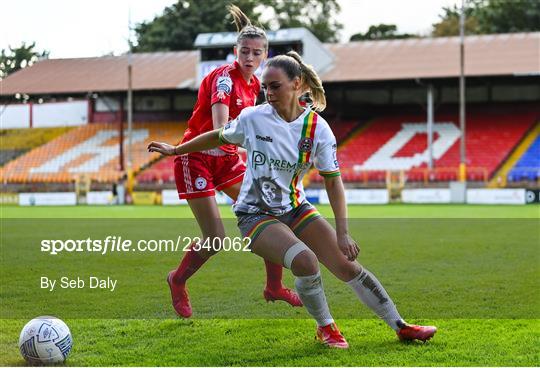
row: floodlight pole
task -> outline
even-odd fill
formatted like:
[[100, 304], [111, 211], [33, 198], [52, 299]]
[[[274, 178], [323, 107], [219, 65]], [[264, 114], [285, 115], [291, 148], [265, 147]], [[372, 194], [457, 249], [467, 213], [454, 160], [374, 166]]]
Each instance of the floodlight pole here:
[[428, 150], [428, 167], [430, 170], [433, 169], [433, 126], [434, 122], [433, 103], [433, 85], [429, 83], [427, 91], [427, 112], [428, 110], [427, 119], [427, 128]]
[[128, 175], [130, 170], [132, 170], [132, 127], [133, 119], [132, 86], [132, 59], [131, 48], [128, 54], [128, 80], [127, 103], [127, 111], [128, 133], [127, 161], [127, 165]]
[[128, 24], [129, 22], [128, 39], [128, 43], [129, 47], [128, 54], [128, 87], [127, 94], [128, 136], [127, 159], [127, 193], [131, 195], [133, 187], [133, 172], [132, 149], [132, 138], [133, 134], [132, 130], [133, 120], [133, 113], [132, 78], [132, 53], [131, 30], [131, 12], [129, 9], [129, 17]]
[[466, 0], [462, 0], [462, 3], [460, 17], [460, 74], [459, 93], [460, 115], [459, 115], [461, 135], [460, 146], [460, 157], [459, 178], [461, 182], [466, 182], [467, 175], [466, 172], [466, 148], [465, 144], [466, 138], [466, 130], [465, 107], [465, 87], [464, 64], [465, 51], [464, 48], [465, 19], [465, 4]]
[[124, 133], [123, 124], [125, 116], [124, 111], [124, 100], [122, 96], [120, 97], [119, 106], [120, 104], [119, 125], [118, 127], [119, 131], [119, 169], [122, 173], [124, 170]]

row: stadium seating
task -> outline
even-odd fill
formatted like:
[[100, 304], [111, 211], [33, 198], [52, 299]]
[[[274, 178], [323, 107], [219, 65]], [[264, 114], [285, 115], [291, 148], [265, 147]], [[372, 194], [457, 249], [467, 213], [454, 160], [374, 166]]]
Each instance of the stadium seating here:
[[[174, 183], [175, 180], [173, 171], [174, 157], [165, 157], [159, 160], [146, 169], [139, 173], [136, 178], [138, 183], [150, 183], [154, 182], [165, 183]], [[359, 121], [331, 121], [331, 127], [338, 142], [345, 140], [359, 125]], [[240, 152], [242, 159], [246, 162], [246, 157], [245, 152]]]
[[[94, 123], [74, 129], [58, 138], [32, 150], [0, 169], [0, 181], [7, 183], [24, 183], [35, 182], [68, 183], [73, 181], [82, 175], [88, 176], [94, 181], [107, 183], [119, 181], [124, 174], [119, 168], [119, 137], [118, 124]], [[185, 123], [170, 122], [162, 123], [150, 122], [152, 123], [133, 123], [132, 152], [132, 167], [135, 173], [161, 156], [156, 153], [148, 153], [145, 146], [152, 140], [159, 140], [169, 142], [178, 142], [185, 128]], [[125, 129], [124, 144], [124, 156], [127, 163], [127, 125]]]
[[154, 182], [163, 183], [174, 183], [175, 179], [173, 170], [174, 160], [175, 157], [164, 157], [146, 169], [141, 172], [136, 178], [139, 183], [150, 183]]
[[32, 149], [48, 142], [72, 129], [72, 127], [60, 127], [56, 128], [48, 128], [0, 129], [0, 138], [2, 143], [0, 149], [0, 166], [2, 166], [8, 162], [18, 157]]
[[508, 181], [510, 182], [525, 181], [523, 180], [531, 181], [535, 181], [540, 179], [540, 134], [534, 141], [528, 149], [513, 168], [508, 175]]
[[[362, 132], [337, 149], [344, 182], [385, 182], [387, 171], [405, 171], [407, 181], [416, 181], [433, 182], [457, 180], [459, 175], [460, 149], [460, 139], [459, 120], [455, 113], [441, 111], [436, 115], [433, 139], [434, 170], [427, 170], [427, 140], [425, 115], [396, 113], [376, 118], [369, 122]], [[539, 118], [538, 109], [532, 108], [513, 111], [502, 108], [470, 108], [467, 114], [466, 152], [467, 156], [467, 180], [472, 181], [487, 181]], [[314, 171], [310, 175], [310, 181], [320, 182], [322, 179]], [[529, 160], [523, 165], [535, 165]]]
[[340, 121], [329, 121], [329, 123], [338, 143], [345, 141], [351, 134], [355, 130], [359, 127], [360, 123], [357, 121], [344, 121], [338, 120]]

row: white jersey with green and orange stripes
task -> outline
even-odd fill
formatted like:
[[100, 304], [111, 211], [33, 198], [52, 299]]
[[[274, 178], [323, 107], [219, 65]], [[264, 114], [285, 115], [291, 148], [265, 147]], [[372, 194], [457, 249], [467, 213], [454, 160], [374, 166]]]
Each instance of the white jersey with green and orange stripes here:
[[308, 108], [293, 122], [285, 122], [270, 105], [264, 104], [255, 107], [245, 108], [237, 118], [231, 121], [220, 130], [220, 138], [223, 143], [230, 143], [242, 146], [248, 151], [247, 168], [239, 196], [234, 207], [235, 213], [264, 213], [277, 216], [282, 215], [299, 206], [305, 199], [302, 177], [314, 166], [322, 176], [335, 176], [340, 175], [336, 153], [337, 147], [336, 140], [329, 125], [320, 115]]

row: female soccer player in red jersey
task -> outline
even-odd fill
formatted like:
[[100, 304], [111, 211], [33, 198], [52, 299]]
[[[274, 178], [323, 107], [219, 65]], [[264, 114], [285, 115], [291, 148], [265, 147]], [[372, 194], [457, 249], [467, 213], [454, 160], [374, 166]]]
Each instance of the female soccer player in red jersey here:
[[[147, 146], [149, 150], [168, 155], [180, 154], [217, 146], [223, 142], [241, 145], [248, 150], [248, 166], [239, 197], [234, 207], [242, 234], [251, 238], [251, 251], [267, 260], [282, 264], [296, 276], [296, 288], [305, 307], [318, 324], [316, 336], [324, 345], [337, 348], [348, 348], [348, 343], [338, 329], [329, 310], [322, 284], [319, 266], [319, 260], [339, 279], [347, 284], [361, 301], [390, 326], [402, 340], [428, 340], [436, 333], [436, 327], [411, 325], [403, 320], [389, 295], [376, 277], [356, 261], [360, 249], [348, 232], [347, 207], [336, 154], [336, 140], [327, 122], [315, 112], [324, 109], [326, 101], [321, 81], [313, 69], [304, 63], [298, 54], [290, 52], [269, 60], [265, 67], [262, 80], [268, 104], [245, 109], [237, 118], [220, 129], [208, 132], [187, 143], [177, 146], [154, 142]], [[301, 179], [313, 165], [324, 178], [324, 183], [336, 221], [335, 230], [306, 199]], [[313, 105], [304, 109], [299, 103], [298, 97], [305, 90], [309, 91]], [[256, 137], [267, 137], [263, 141]]]
[[[260, 83], [254, 73], [267, 56], [268, 44], [265, 32], [252, 24], [247, 16], [237, 7], [232, 5], [228, 8], [239, 32], [234, 52], [236, 59], [232, 64], [227, 64], [214, 70], [203, 79], [198, 94], [198, 98], [183, 138], [182, 142], [187, 142], [205, 132], [220, 128], [229, 121], [237, 117], [243, 108], [255, 105], [260, 89]], [[177, 188], [180, 198], [186, 199], [199, 225], [204, 239], [225, 238], [225, 231], [214, 196], [216, 190], [222, 191], [235, 201], [238, 196], [245, 170], [245, 165], [239, 156], [235, 145], [227, 144], [217, 148], [178, 156], [175, 160], [174, 170]], [[178, 268], [170, 272], [167, 279], [171, 292], [173, 307], [178, 314], [187, 319], [193, 314], [185, 282], [216, 252], [205, 249], [194, 251], [192, 246], [191, 251], [187, 252]], [[302, 304], [296, 293], [282, 284], [282, 266], [265, 260], [267, 279], [266, 287], [263, 294], [266, 301], [283, 300], [294, 306], [301, 306]]]

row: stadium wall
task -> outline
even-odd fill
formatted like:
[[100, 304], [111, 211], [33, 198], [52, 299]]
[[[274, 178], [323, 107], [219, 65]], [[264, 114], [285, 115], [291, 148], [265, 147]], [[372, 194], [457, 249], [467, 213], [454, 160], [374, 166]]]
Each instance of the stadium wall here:
[[0, 105], [0, 114], [2, 124], [1, 129], [14, 128], [33, 128], [75, 126], [83, 125], [88, 123], [88, 101], [83, 100], [77, 101], [54, 102], [42, 103], [29, 103], [9, 105]]
[[[95, 205], [110, 205], [119, 204], [118, 199], [114, 197], [112, 191], [90, 191], [84, 197], [77, 196], [76, 192], [37, 192], [13, 193], [1, 193], [2, 204], [18, 204], [22, 206], [73, 206], [78, 204]], [[518, 205], [533, 204], [540, 202], [540, 192], [536, 190], [514, 189], [467, 189], [466, 194], [466, 204]], [[447, 204], [452, 203], [449, 189], [407, 189], [402, 192], [401, 202], [416, 204]], [[179, 199], [176, 190], [164, 190], [159, 193], [151, 192], [133, 192], [133, 205], [150, 205], [154, 204], [169, 205], [187, 205], [187, 201]], [[347, 203], [351, 205], [383, 205], [389, 203], [389, 195], [387, 190], [349, 189], [346, 192]], [[312, 190], [307, 193], [311, 204], [329, 204], [325, 190]], [[232, 205], [232, 200], [222, 193], [218, 193], [216, 200], [219, 205]]]

